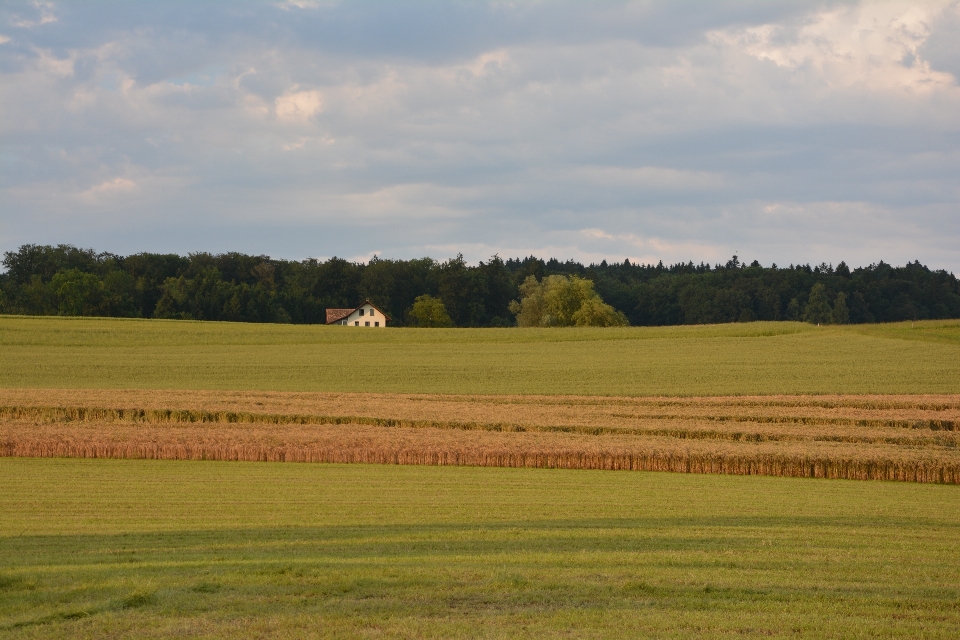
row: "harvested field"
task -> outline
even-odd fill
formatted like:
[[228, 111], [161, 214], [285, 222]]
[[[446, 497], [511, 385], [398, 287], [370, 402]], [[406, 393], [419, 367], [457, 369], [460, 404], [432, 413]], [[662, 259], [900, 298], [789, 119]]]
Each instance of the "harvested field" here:
[[242, 460], [617, 469], [960, 483], [960, 396], [786, 396], [683, 398], [628, 398], [561, 396], [404, 395], [400, 394], [0, 389], [0, 454], [7, 456]]

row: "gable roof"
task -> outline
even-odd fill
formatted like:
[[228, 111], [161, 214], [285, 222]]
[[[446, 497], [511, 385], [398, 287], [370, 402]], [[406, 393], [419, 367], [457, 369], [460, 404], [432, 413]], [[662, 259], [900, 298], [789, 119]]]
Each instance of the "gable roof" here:
[[369, 305], [378, 311], [388, 322], [392, 319], [378, 307], [372, 303], [368, 298], [365, 301], [356, 307], [349, 309], [326, 309], [326, 324], [332, 324], [342, 320], [365, 305]]
[[355, 309], [326, 309], [326, 323], [329, 324], [336, 322], [350, 315]]

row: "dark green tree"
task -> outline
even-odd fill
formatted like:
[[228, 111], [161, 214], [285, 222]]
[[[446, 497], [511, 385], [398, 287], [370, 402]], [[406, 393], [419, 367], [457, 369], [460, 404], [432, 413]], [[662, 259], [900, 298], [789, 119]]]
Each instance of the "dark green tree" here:
[[798, 299], [794, 296], [789, 302], [787, 306], [786, 316], [788, 320], [792, 320], [795, 321], [800, 320], [800, 307]]
[[139, 317], [141, 313], [136, 301], [137, 295], [136, 281], [130, 273], [120, 270], [109, 271], [103, 278], [102, 303], [102, 309], [105, 315], [116, 317]]
[[850, 320], [849, 310], [846, 303], [847, 298], [845, 292], [838, 292], [831, 314], [831, 321], [835, 324], [847, 324]]
[[80, 316], [93, 316], [100, 315], [101, 307], [103, 300], [103, 282], [99, 277], [93, 274], [83, 272], [75, 268], [60, 272], [53, 276], [50, 285], [58, 305], [58, 311], [60, 315]]
[[803, 317], [805, 321], [814, 324], [829, 324], [832, 320], [832, 312], [827, 295], [826, 288], [822, 283], [817, 283], [812, 287], [804, 313]]
[[781, 319], [861, 323], [933, 318], [960, 318], [960, 280], [950, 272], [930, 270], [917, 260], [898, 268], [882, 262], [851, 270], [843, 261], [834, 268], [827, 264], [764, 268], [755, 260], [747, 265], [737, 257], [721, 265], [682, 263], [672, 265], [606, 261], [586, 266], [576, 262], [532, 257], [502, 260], [497, 255], [472, 267], [461, 256], [440, 264], [428, 258], [417, 260], [372, 260], [366, 264], [339, 259], [288, 261], [237, 253], [176, 255], [141, 253], [124, 257], [66, 245], [24, 245], [3, 255], [0, 289], [3, 313], [46, 315], [65, 313], [117, 316], [168, 317], [266, 322], [323, 323], [327, 307], [352, 307], [367, 297], [376, 301], [400, 326], [419, 295], [439, 297], [459, 326], [498, 326], [515, 324], [507, 305], [518, 297], [520, 284], [532, 274], [538, 283], [551, 276], [576, 277], [590, 281], [601, 298], [637, 326]]
[[438, 266], [438, 281], [440, 297], [450, 317], [457, 326], [466, 326], [470, 324], [471, 316], [471, 279], [462, 253]]

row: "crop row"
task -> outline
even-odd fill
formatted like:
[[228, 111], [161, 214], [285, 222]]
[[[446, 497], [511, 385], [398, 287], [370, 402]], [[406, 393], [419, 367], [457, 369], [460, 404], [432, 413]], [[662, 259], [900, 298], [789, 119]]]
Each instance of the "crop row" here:
[[960, 462], [842, 458], [788, 453], [772, 454], [749, 454], [643, 451], [625, 453], [581, 450], [523, 451], [458, 448], [453, 442], [449, 447], [341, 446], [231, 445], [142, 442], [71, 442], [40, 440], [0, 441], [0, 456], [246, 461], [402, 464], [653, 471], [869, 480], [886, 480], [916, 482], [960, 484]]
[[[553, 425], [393, 418], [361, 416], [286, 414], [178, 409], [10, 406], [0, 406], [0, 419], [37, 420], [56, 423], [78, 422], [140, 422], [152, 424], [239, 424], [296, 425], [359, 425], [390, 427], [448, 429], [469, 431], [567, 433], [590, 435], [610, 435], [659, 436], [682, 439], [743, 441], [748, 442], [788, 441], [793, 442], [805, 441], [923, 445], [957, 448], [958, 442], [952, 434], [946, 437], [930, 436], [926, 437], [878, 435], [869, 432], [827, 433], [766, 432], [731, 430], [711, 430], [683, 427], [650, 426], [642, 428], [610, 427], [591, 425]], [[944, 420], [853, 420], [840, 418], [711, 416], [699, 416], [700, 420], [727, 423], [823, 425], [920, 429], [955, 432], [956, 422]], [[657, 415], [643, 417], [660, 425], [686, 420], [688, 416]]]
[[[352, 421], [347, 416], [329, 416], [325, 423], [309, 422], [306, 416], [259, 416], [261, 421], [177, 421], [185, 417], [198, 417], [186, 411], [102, 410], [54, 409], [39, 420], [37, 408], [7, 410], [0, 422], [0, 455], [43, 457], [142, 458], [277, 461], [356, 462], [649, 470], [706, 473], [756, 474], [833, 478], [901, 480], [924, 482], [960, 483], [960, 454], [955, 441], [913, 443], [774, 440], [690, 437], [698, 434], [657, 432], [635, 433], [535, 429], [478, 428], [477, 424], [418, 423], [403, 420], [365, 419]], [[238, 415], [222, 416], [236, 420]]]
[[0, 454], [11, 456], [51, 456], [352, 462], [627, 469], [960, 483], [960, 396], [818, 397], [803, 396], [682, 398], [635, 398], [266, 392], [155, 390], [0, 389]]

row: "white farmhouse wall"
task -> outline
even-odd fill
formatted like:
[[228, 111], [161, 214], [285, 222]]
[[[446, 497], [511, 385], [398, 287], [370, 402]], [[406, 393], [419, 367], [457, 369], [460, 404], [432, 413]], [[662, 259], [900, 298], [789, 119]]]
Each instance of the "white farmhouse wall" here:
[[364, 304], [353, 312], [339, 323], [349, 326], [386, 327], [386, 317], [379, 311], [369, 304]]

